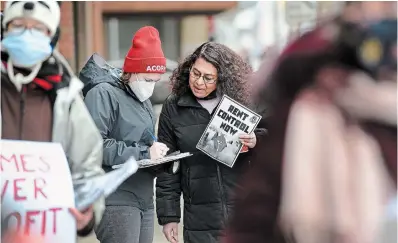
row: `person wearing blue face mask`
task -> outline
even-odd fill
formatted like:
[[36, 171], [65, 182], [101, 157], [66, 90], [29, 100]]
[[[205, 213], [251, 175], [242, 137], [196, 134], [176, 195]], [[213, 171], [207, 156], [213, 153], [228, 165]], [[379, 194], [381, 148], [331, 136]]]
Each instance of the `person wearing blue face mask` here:
[[[84, 104], [80, 94], [83, 84], [73, 73], [65, 58], [54, 48], [58, 39], [60, 18], [60, 6], [56, 1], [50, 0], [43, 1], [7, 1], [2, 14], [1, 68], [1, 139], [21, 140], [59, 143], [62, 145], [71, 168], [72, 178], [81, 180], [104, 174], [101, 168], [102, 154], [102, 138]], [[87, 235], [93, 230], [95, 223], [100, 221], [104, 207], [103, 200], [100, 200], [82, 213], [72, 207], [69, 212], [76, 218], [78, 235], [83, 236]], [[5, 207], [12, 207], [12, 205], [1, 205]], [[2, 229], [8, 227], [2, 223]]]

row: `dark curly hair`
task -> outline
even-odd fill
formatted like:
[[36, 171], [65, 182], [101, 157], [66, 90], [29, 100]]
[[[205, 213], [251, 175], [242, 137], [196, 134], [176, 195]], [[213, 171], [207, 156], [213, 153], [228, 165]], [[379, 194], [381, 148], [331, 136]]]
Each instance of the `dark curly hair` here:
[[246, 62], [236, 53], [226, 46], [215, 42], [206, 42], [200, 46], [180, 64], [174, 71], [170, 79], [172, 86], [172, 95], [181, 96], [190, 90], [189, 85], [189, 77], [190, 69], [198, 58], [202, 58], [213, 65], [217, 70], [217, 92], [221, 95], [227, 95], [238, 102], [243, 104], [248, 105], [248, 97], [250, 88], [247, 82], [252, 72], [251, 66]]

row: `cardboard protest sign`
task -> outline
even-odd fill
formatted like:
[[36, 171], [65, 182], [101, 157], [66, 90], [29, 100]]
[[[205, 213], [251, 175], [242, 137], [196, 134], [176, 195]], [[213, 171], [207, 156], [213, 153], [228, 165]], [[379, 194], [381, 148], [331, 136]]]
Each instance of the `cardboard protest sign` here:
[[60, 144], [22, 141], [1, 140], [0, 162], [1, 178], [2, 228], [19, 231], [24, 234], [44, 236], [46, 243], [76, 243], [76, 223], [74, 218], [69, 212], [69, 208], [74, 207], [74, 195], [71, 176], [68, 164], [63, 150]]
[[196, 148], [202, 151], [214, 159], [232, 168], [243, 146], [239, 139], [239, 135], [243, 133], [250, 134], [257, 126], [261, 118], [261, 116], [235, 101], [228, 96], [224, 95], [211, 120], [198, 143]]

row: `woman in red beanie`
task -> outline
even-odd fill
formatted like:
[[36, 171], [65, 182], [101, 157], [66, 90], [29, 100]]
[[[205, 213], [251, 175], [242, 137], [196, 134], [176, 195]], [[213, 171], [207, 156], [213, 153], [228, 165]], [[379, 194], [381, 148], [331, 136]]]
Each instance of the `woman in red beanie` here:
[[[166, 155], [168, 149], [165, 144], [156, 142], [155, 133], [155, 126], [156, 118], [153, 112], [151, 103], [149, 99], [153, 92], [156, 82], [160, 80], [161, 76], [166, 70], [166, 60], [162, 50], [158, 31], [154, 27], [146, 26], [137, 31], [132, 41], [132, 46], [126, 55], [123, 70], [112, 68], [100, 57], [94, 53], [80, 73], [80, 78], [85, 84], [83, 91], [85, 102], [102, 136], [104, 146], [103, 167], [106, 172], [112, 171], [112, 166], [124, 163], [132, 156], [137, 160], [148, 159], [157, 159]], [[96, 230], [97, 237], [101, 243], [151, 243], [153, 239], [154, 223], [154, 212], [153, 197], [154, 179], [156, 174], [154, 169], [141, 169], [123, 183], [117, 190], [106, 199], [106, 209], [100, 225]]]

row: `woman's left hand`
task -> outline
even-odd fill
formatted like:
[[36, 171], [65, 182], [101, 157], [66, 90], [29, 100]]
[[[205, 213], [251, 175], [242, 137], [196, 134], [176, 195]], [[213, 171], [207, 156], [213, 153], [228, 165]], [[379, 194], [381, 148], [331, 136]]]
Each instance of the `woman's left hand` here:
[[239, 138], [243, 145], [244, 145], [251, 149], [255, 147], [257, 141], [256, 136], [254, 132], [253, 132], [249, 134], [241, 134], [239, 137]]
[[81, 212], [78, 210], [74, 208], [70, 208], [69, 210], [71, 214], [75, 217], [77, 225], [77, 230], [79, 231], [85, 228], [92, 219], [94, 215], [93, 208], [91, 207], [89, 208], [83, 212]]

